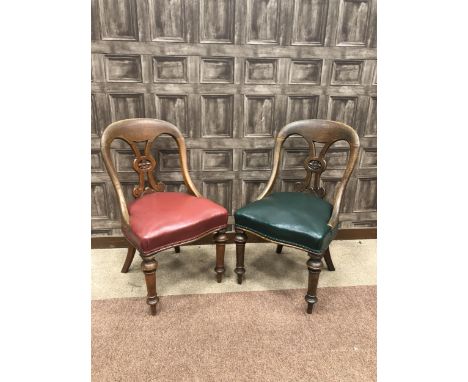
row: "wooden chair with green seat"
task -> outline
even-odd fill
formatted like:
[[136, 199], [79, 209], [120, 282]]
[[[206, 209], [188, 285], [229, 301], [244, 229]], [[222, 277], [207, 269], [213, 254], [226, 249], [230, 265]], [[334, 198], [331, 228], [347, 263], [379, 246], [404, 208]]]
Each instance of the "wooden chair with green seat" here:
[[[277, 253], [281, 252], [283, 245], [307, 251], [309, 257], [307, 264], [309, 274], [308, 289], [305, 299], [307, 303], [307, 313], [312, 313], [313, 307], [317, 300], [317, 288], [321, 267], [321, 258], [325, 259], [329, 270], [334, 270], [328, 246], [337, 234], [341, 201], [346, 187], [357, 160], [359, 149], [359, 137], [353, 128], [340, 122], [321, 120], [303, 120], [290, 123], [281, 129], [276, 138], [272, 174], [265, 189], [258, 199], [235, 212], [236, 274], [240, 285], [245, 272], [244, 261], [244, 252], [247, 239], [245, 231], [277, 244]], [[306, 178], [300, 185], [298, 192], [279, 192], [271, 193], [279, 168], [282, 144], [290, 135], [301, 135], [309, 145], [309, 154], [304, 163]], [[336, 185], [333, 205], [324, 200], [325, 191], [321, 184], [321, 176], [327, 166], [325, 155], [329, 148], [337, 141], [346, 141], [350, 148], [346, 167], [340, 182]], [[316, 143], [324, 145], [318, 154]]]

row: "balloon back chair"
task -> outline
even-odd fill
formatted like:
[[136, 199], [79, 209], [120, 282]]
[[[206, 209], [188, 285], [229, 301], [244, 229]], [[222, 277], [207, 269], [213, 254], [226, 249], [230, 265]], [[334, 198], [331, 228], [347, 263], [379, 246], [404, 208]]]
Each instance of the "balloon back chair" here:
[[[144, 274], [147, 288], [147, 301], [152, 315], [156, 315], [156, 307], [159, 300], [156, 290], [156, 272], [158, 264], [154, 256], [159, 252], [174, 247], [179, 252], [179, 246], [196, 240], [213, 232], [216, 245], [216, 265], [215, 270], [218, 282], [221, 282], [224, 271], [224, 255], [227, 238], [226, 231], [228, 214], [225, 208], [201, 196], [191, 180], [188, 170], [185, 141], [177, 127], [168, 122], [154, 119], [137, 118], [118, 121], [111, 124], [104, 131], [101, 141], [101, 150], [104, 162], [116, 192], [121, 215], [121, 229], [130, 245], [122, 273], [128, 271], [136, 249], [142, 258], [141, 268]], [[175, 192], [163, 192], [166, 186], [155, 179], [153, 172], [157, 163], [151, 152], [152, 143], [162, 134], [169, 134], [178, 144], [180, 164], [184, 182], [189, 193]], [[133, 189], [134, 200], [126, 201], [124, 193], [111, 157], [111, 143], [116, 139], [124, 140], [134, 152], [133, 170], [138, 174], [139, 183]], [[138, 144], [144, 144], [144, 153], [140, 151]]]
[[[277, 244], [277, 253], [281, 253], [283, 245], [307, 251], [309, 257], [307, 264], [309, 273], [308, 290], [305, 299], [307, 303], [307, 313], [312, 313], [313, 307], [317, 300], [316, 292], [321, 268], [321, 258], [325, 259], [329, 270], [335, 270], [329, 250], [329, 245], [337, 233], [340, 207], [344, 191], [355, 166], [359, 150], [359, 137], [352, 127], [338, 122], [322, 120], [303, 120], [290, 123], [281, 129], [276, 138], [272, 173], [265, 189], [257, 200], [236, 211], [235, 216], [236, 235], [235, 235], [237, 263], [235, 270], [240, 285], [245, 272], [244, 261], [244, 252], [247, 239], [246, 231]], [[278, 173], [282, 145], [290, 135], [301, 135], [309, 145], [309, 153], [304, 162], [306, 176], [303, 182], [298, 184], [297, 192], [275, 192], [270, 194]], [[336, 185], [333, 205], [324, 200], [325, 191], [321, 184], [321, 176], [327, 166], [325, 155], [332, 144], [342, 140], [348, 142], [350, 149], [346, 168], [340, 182]], [[324, 145], [318, 154], [316, 143]]]

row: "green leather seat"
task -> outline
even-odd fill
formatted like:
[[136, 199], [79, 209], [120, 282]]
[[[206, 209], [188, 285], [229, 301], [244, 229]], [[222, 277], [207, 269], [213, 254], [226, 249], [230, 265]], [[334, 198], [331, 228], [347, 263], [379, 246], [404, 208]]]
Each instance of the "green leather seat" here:
[[333, 205], [311, 194], [296, 192], [280, 192], [271, 194], [236, 211], [234, 216], [236, 227], [247, 230], [274, 241], [301, 248], [309, 252], [318, 253], [324, 252], [337, 233], [337, 229], [331, 229], [327, 224], [332, 213]]

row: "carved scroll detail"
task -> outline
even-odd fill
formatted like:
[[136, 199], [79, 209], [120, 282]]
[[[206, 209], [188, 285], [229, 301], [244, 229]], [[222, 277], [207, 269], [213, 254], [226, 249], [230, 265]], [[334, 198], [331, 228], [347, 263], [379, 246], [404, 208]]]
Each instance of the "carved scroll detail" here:
[[295, 188], [296, 191], [303, 192], [305, 191], [314, 193], [317, 197], [323, 198], [325, 195], [325, 189], [321, 185], [320, 179], [321, 175], [326, 169], [327, 164], [324, 158], [324, 156], [330, 145], [325, 145], [318, 156], [316, 156], [316, 151], [314, 142], [310, 142], [310, 149], [309, 156], [305, 159], [304, 163], [304, 167], [306, 171], [306, 178], [301, 182], [296, 183]]
[[[138, 198], [148, 193], [155, 192], [161, 192], [165, 190], [165, 186], [163, 182], [158, 182], [154, 177], [153, 172], [156, 167], [156, 161], [150, 151], [152, 142], [146, 141], [145, 150], [144, 155], [141, 155], [140, 151], [134, 142], [130, 142], [131, 147], [136, 156], [133, 163], [133, 169], [138, 173], [139, 179], [139, 184], [135, 186], [132, 193], [135, 198]], [[146, 185], [146, 176], [148, 179], [149, 186]]]

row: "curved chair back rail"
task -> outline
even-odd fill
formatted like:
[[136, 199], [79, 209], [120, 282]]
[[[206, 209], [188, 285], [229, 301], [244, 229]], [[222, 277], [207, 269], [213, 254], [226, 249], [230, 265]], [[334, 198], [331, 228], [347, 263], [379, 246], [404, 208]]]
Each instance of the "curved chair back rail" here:
[[[151, 148], [154, 141], [162, 134], [167, 134], [173, 137], [177, 143], [179, 150], [182, 173], [185, 184], [189, 192], [193, 193], [195, 196], [200, 197], [201, 195], [193, 183], [188, 172], [186, 148], [183, 136], [177, 127], [170, 123], [165, 121], [155, 119], [143, 118], [137, 118], [117, 121], [106, 127], [101, 139], [101, 151], [106, 168], [116, 191], [122, 218], [122, 224], [129, 226], [129, 215], [126, 202], [120, 181], [119, 181], [115, 167], [111, 158], [110, 149], [112, 142], [116, 139], [122, 140], [129, 144], [135, 155], [133, 165], [133, 169], [139, 174], [139, 184], [133, 189], [133, 196], [137, 198], [148, 192], [159, 191], [164, 191], [165, 185], [154, 178], [153, 172], [156, 166], [156, 161], [151, 152]], [[144, 152], [142, 154], [137, 144], [139, 142], [145, 142]], [[149, 179], [146, 184], [145, 176]]]
[[[335, 228], [338, 223], [338, 218], [342, 197], [347, 184], [357, 161], [360, 143], [358, 135], [353, 128], [343, 123], [325, 120], [314, 119], [297, 121], [288, 124], [281, 129], [276, 138], [274, 152], [273, 168], [272, 173], [265, 189], [258, 198], [258, 201], [270, 193], [275, 182], [278, 173], [281, 156], [281, 149], [284, 142], [290, 135], [297, 134], [303, 137], [309, 145], [309, 154], [303, 163], [307, 173], [306, 177], [299, 187], [298, 191], [311, 190], [321, 197], [325, 194], [324, 188], [320, 186], [320, 178], [326, 167], [325, 155], [329, 148], [336, 142], [342, 140], [348, 142], [350, 149], [347, 165], [344, 173], [339, 183], [336, 188], [333, 205], [333, 211], [328, 224], [331, 228]], [[317, 155], [315, 143], [325, 144]]]

